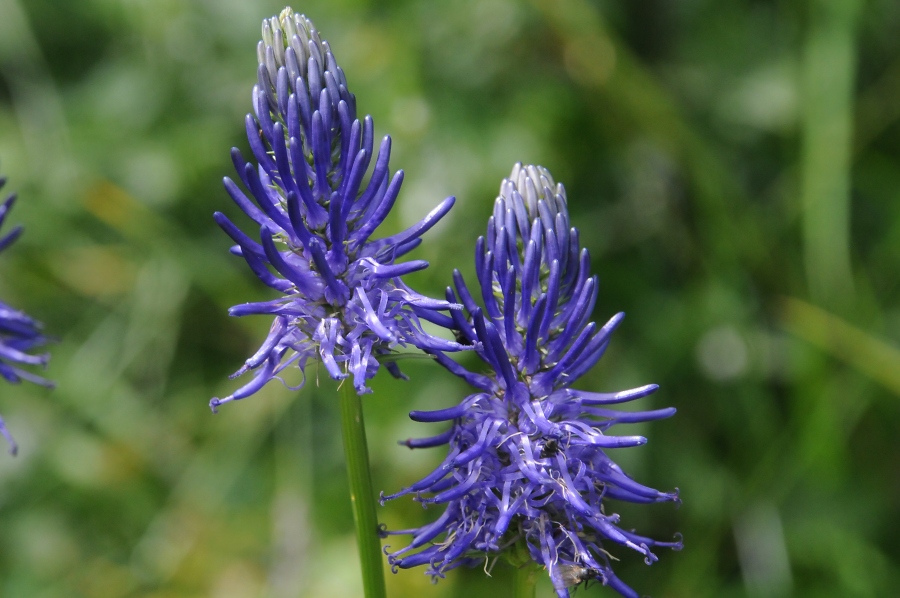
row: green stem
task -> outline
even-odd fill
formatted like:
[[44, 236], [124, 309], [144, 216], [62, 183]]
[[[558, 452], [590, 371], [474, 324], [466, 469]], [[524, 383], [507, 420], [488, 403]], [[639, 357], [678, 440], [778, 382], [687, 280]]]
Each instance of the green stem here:
[[345, 381], [340, 390], [342, 431], [349, 481], [351, 501], [356, 531], [363, 581], [364, 597], [369, 598], [386, 598], [383, 564], [383, 557], [379, 535], [373, 488], [369, 466], [369, 462], [361, 401], [350, 381]]
[[525, 565], [520, 567], [516, 571], [516, 587], [515, 598], [535, 598], [536, 594], [536, 585], [537, 579], [535, 566]]

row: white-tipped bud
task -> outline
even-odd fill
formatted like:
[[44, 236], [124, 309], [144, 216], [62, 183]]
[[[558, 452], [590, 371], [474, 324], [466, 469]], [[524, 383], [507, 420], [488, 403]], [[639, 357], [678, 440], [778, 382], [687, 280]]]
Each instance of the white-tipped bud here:
[[[257, 48], [257, 57], [259, 65], [265, 65], [272, 81], [276, 81], [278, 70], [286, 65], [286, 48], [291, 47], [296, 55], [299, 75], [306, 78], [309, 57], [313, 56], [319, 66], [320, 76], [327, 69], [333, 71], [336, 67], [333, 57], [329, 57], [330, 51], [327, 42], [322, 41], [313, 23], [304, 15], [295, 13], [290, 7], [286, 7], [277, 17], [271, 17], [263, 20], [261, 30], [262, 39]], [[292, 87], [295, 81], [290, 81]]]
[[553, 177], [547, 169], [538, 165], [525, 165], [516, 162], [508, 178], [502, 181], [500, 191], [500, 197], [510, 205], [515, 201], [523, 202], [529, 218], [534, 220], [538, 215], [538, 202], [544, 200], [552, 214], [568, 211], [565, 190], [562, 184], [555, 183]]

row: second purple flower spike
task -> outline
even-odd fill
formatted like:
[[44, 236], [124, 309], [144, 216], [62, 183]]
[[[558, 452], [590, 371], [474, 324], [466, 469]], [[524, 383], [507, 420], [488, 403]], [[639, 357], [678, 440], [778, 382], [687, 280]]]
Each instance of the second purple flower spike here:
[[234, 376], [254, 370], [254, 379], [228, 397], [211, 399], [211, 408], [252, 395], [291, 364], [303, 369], [309, 360], [319, 359], [335, 380], [352, 376], [357, 393], [368, 392], [367, 383], [383, 363], [394, 376], [402, 376], [395, 362], [383, 360], [395, 347], [409, 345], [432, 351], [454, 351], [470, 347], [426, 334], [418, 318], [433, 311], [457, 309], [461, 306], [419, 295], [400, 280], [400, 276], [428, 267], [427, 262], [416, 260], [397, 264], [397, 260], [418, 246], [422, 235], [450, 210], [455, 200], [450, 196], [419, 222], [400, 234], [375, 240], [370, 237], [388, 215], [400, 191], [404, 172], [389, 173], [391, 137], [383, 138], [375, 158], [372, 117], [356, 118], [356, 97], [348, 91], [347, 82], [329, 47], [308, 18], [285, 8], [279, 17], [264, 20], [258, 49], [258, 83], [253, 90], [253, 115], [247, 114], [245, 125], [255, 164], [246, 161], [237, 149], [231, 150], [238, 178], [250, 197], [228, 177], [224, 186], [236, 204], [258, 226], [258, 242], [245, 233], [221, 212], [214, 219], [236, 243], [231, 252], [242, 257], [261, 281], [284, 295], [276, 300], [234, 306], [229, 312], [235, 316], [258, 314], [275, 316], [267, 340]]
[[430, 475], [384, 500], [411, 494], [422, 504], [446, 504], [443, 514], [433, 523], [422, 528], [384, 533], [412, 535], [409, 546], [389, 553], [389, 561], [396, 569], [427, 565], [426, 573], [441, 578], [446, 570], [503, 554], [517, 565], [527, 565], [529, 560], [547, 569], [559, 597], [568, 598], [571, 587], [593, 579], [631, 598], [639, 595], [618, 578], [611, 567], [610, 543], [637, 550], [648, 564], [657, 560], [652, 547], [682, 548], [681, 541], [660, 542], [619, 527], [619, 516], [610, 512], [614, 500], [641, 503], [678, 501], [677, 492], [660, 492], [634, 481], [611, 458], [609, 450], [645, 444], [645, 437], [609, 435], [608, 431], [616, 425], [651, 421], [674, 415], [672, 408], [638, 412], [616, 411], [609, 406], [645, 397], [657, 389], [656, 384], [611, 394], [573, 390], [571, 386], [601, 358], [624, 314], [618, 314], [601, 327], [590, 321], [598, 290], [597, 278], [591, 275], [588, 251], [580, 248], [578, 231], [569, 225], [565, 192], [544, 168], [518, 165], [502, 184], [485, 237], [479, 238], [476, 249], [476, 266], [482, 309], [457, 271], [454, 290], [447, 289], [448, 301], [463, 303], [467, 312], [432, 318], [465, 339], [484, 344], [478, 354], [490, 370], [485, 374], [468, 371], [441, 353], [435, 352], [440, 363], [478, 389], [455, 407], [433, 412], [411, 412], [412, 420], [426, 422], [453, 422], [447, 431], [432, 437], [404, 442], [412, 449], [448, 445], [448, 455]]

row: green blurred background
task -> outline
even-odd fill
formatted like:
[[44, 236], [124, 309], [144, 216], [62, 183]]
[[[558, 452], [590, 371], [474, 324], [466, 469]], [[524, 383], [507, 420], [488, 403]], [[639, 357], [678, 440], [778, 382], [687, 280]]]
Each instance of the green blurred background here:
[[[567, 186], [572, 214], [602, 282], [596, 318], [629, 313], [605, 359], [579, 385], [587, 390], [615, 390], [656, 381], [662, 387], [643, 407], [677, 406], [676, 418], [638, 427], [651, 443], [614, 455], [637, 479], [661, 489], [680, 487], [684, 505], [622, 506], [624, 525], [661, 538], [683, 531], [686, 547], [648, 568], [636, 555], [616, 550], [618, 573], [641, 593], [661, 597], [893, 596], [900, 581], [900, 284], [900, 4], [893, 0], [778, 1], [646, 0], [463, 0], [452, 2], [313, 0], [299, 5], [330, 41], [363, 113], [373, 114], [377, 133], [394, 135], [393, 167], [406, 169], [407, 181], [385, 233], [410, 225], [448, 194], [459, 204], [416, 253], [433, 265], [412, 280], [421, 290], [440, 295], [455, 266], [470, 274], [474, 241], [484, 227], [500, 182], [517, 160], [542, 164]], [[358, 597], [358, 573], [333, 384], [313, 369], [300, 393], [271, 384], [258, 396], [210, 415], [206, 401], [237, 388], [227, 377], [258, 347], [269, 321], [227, 317], [230, 305], [273, 296], [236, 257], [212, 220], [212, 211], [237, 212], [219, 183], [231, 170], [229, 148], [242, 146], [261, 19], [281, 11], [282, 3], [232, 0], [0, 0], [0, 168], [21, 198], [10, 220], [27, 226], [23, 239], [0, 257], [0, 297], [40, 319], [58, 340], [47, 375], [59, 383], [52, 393], [32, 386], [0, 387], [0, 410], [22, 446], [18, 458], [0, 456], [0, 595], [7, 597]], [[454, 377], [424, 359], [405, 365], [410, 383], [380, 375], [365, 403], [376, 487], [390, 492], [431, 470], [441, 451], [410, 452], [395, 441], [436, 430], [405, 418], [408, 410], [452, 405], [468, 392]], [[510, 597], [511, 570], [498, 565], [490, 579], [479, 569], [452, 572], [434, 587], [419, 569], [387, 576], [391, 596]], [[438, 513], [401, 498], [378, 512], [393, 529], [429, 521]], [[596, 586], [578, 595], [613, 596]]]

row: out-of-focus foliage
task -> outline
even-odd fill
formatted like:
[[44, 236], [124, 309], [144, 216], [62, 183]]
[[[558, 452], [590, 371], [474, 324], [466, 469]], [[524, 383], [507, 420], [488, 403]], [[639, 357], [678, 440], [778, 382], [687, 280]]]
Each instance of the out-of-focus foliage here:
[[[460, 198], [456, 208], [415, 253], [433, 265], [412, 282], [439, 295], [457, 266], [471, 277], [474, 240], [484, 227], [501, 179], [516, 161], [545, 164], [567, 187], [572, 215], [602, 282], [596, 318], [628, 312], [607, 355], [580, 387], [601, 392], [655, 381], [663, 387], [644, 407], [676, 405], [677, 417], [643, 427], [650, 444], [618, 455], [627, 471], [656, 488], [680, 487], [684, 505], [620, 510], [624, 521], [657, 538], [682, 530], [686, 547], [649, 568], [623, 550], [616, 571], [635, 588], [658, 597], [888, 596], [900, 585], [900, 443], [900, 285], [900, 3], [888, 0], [853, 2], [494, 0], [439, 2], [329, 0], [293, 6], [315, 20], [347, 73], [362, 112], [374, 115], [377, 134], [394, 135], [394, 165], [408, 172], [396, 212], [383, 228], [398, 232], [447, 195]], [[236, 388], [228, 378], [264, 337], [267, 321], [228, 319], [227, 306], [273, 296], [227, 249], [229, 241], [210, 218], [217, 208], [238, 217], [219, 181], [231, 172], [229, 147], [244, 146], [242, 117], [249, 109], [260, 20], [283, 8], [274, 2], [145, 0], [0, 0], [0, 166], [21, 197], [12, 219], [27, 226], [22, 240], [0, 260], [0, 297], [38, 317], [58, 339], [48, 375], [59, 383], [53, 393], [27, 386], [0, 388], [0, 410], [22, 446], [18, 458], [0, 457], [0, 595], [14, 597], [357, 596], [359, 589], [334, 387], [312, 370], [305, 389], [294, 394], [277, 385], [212, 417], [206, 401]], [[391, 492], [430, 471], [441, 455], [398, 447], [394, 441], [428, 432], [405, 417], [407, 410], [449, 407], [468, 391], [427, 359], [406, 363], [407, 384], [380, 375], [365, 403], [376, 486]], [[488, 579], [480, 569], [455, 571], [433, 588], [419, 570], [388, 577], [391, 596], [508, 596], [512, 571], [499, 564]], [[379, 511], [390, 528], [417, 526], [437, 513], [399, 499]], [[595, 587], [584, 595], [611, 595]]]

